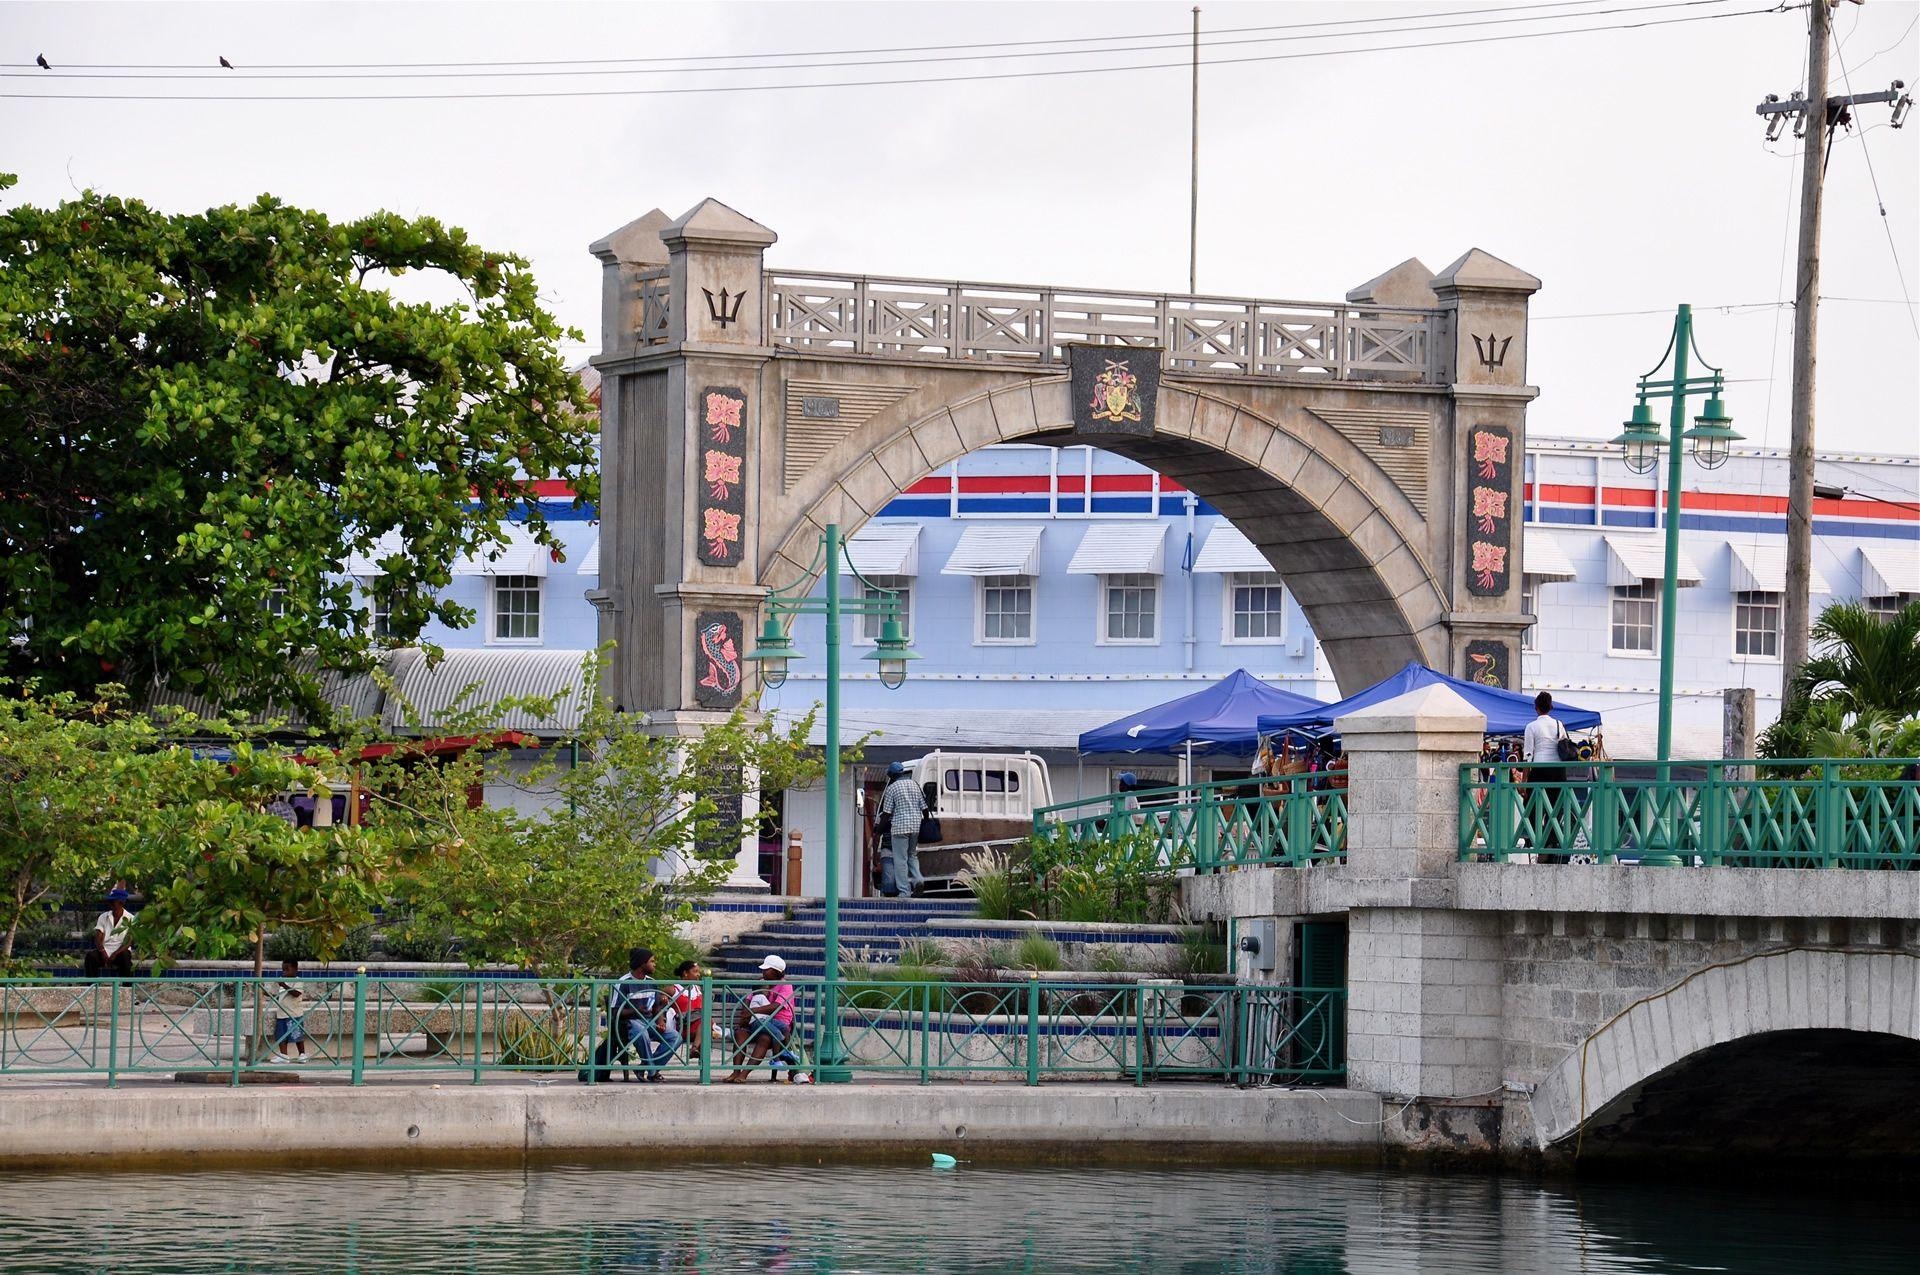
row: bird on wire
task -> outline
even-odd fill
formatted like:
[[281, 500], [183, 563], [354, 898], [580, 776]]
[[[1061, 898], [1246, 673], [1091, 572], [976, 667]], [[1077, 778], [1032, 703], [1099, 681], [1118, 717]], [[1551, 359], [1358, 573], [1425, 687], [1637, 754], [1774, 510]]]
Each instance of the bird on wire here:
[[234, 69], [230, 61], [225, 56], [219, 56], [218, 60], [221, 67], [229, 70]]
[[43, 54], [38, 54], [36, 58], [37, 65], [44, 70], [52, 70], [51, 65]]

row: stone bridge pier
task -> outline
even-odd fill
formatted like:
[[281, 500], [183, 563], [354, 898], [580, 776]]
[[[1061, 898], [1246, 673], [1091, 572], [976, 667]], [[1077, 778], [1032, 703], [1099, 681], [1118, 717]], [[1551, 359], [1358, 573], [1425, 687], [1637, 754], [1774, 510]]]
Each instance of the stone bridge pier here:
[[[1477, 759], [1485, 720], [1450, 690], [1431, 686], [1340, 720], [1351, 763], [1347, 862], [1245, 870], [1189, 880], [1186, 901], [1194, 914], [1234, 920], [1240, 933], [1265, 920], [1281, 935], [1302, 922], [1345, 922], [1347, 938], [1347, 1083], [1388, 1098], [1390, 1140], [1409, 1146], [1591, 1162], [1616, 1157], [1743, 1157], [1749, 1167], [1880, 1157], [1911, 1164], [1920, 1146], [1920, 873], [1863, 870], [1461, 862], [1461, 767]], [[1283, 940], [1273, 979], [1290, 981], [1292, 952]]]

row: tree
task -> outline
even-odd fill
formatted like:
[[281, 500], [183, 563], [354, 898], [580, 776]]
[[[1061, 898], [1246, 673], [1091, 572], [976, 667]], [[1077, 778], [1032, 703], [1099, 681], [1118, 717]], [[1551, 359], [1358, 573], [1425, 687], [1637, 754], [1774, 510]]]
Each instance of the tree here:
[[1780, 719], [1763, 734], [1758, 751], [1762, 757], [1787, 758], [1818, 756], [1896, 756], [1915, 739], [1906, 726], [1920, 714], [1920, 603], [1912, 603], [1884, 621], [1857, 603], [1839, 603], [1825, 608], [1811, 631], [1816, 653], [1800, 670], [1789, 689]]
[[[315, 677], [289, 662], [290, 652], [314, 651], [322, 668], [366, 668], [374, 652], [346, 564], [396, 532], [405, 551], [386, 555], [374, 587], [388, 604], [393, 641], [412, 639], [429, 620], [469, 624], [472, 614], [439, 597], [457, 557], [494, 545], [539, 478], [567, 479], [583, 502], [595, 496], [595, 437], [586, 399], [556, 349], [565, 332], [542, 307], [524, 259], [474, 246], [460, 229], [383, 212], [341, 223], [263, 195], [253, 203], [176, 216], [92, 191], [52, 208], [19, 206], [0, 214], [0, 628], [0, 671], [37, 676], [47, 688], [87, 694], [103, 679], [139, 686], [159, 678], [245, 708], [278, 696], [314, 714], [324, 711]], [[553, 543], [537, 504], [525, 503], [527, 525], [543, 542]]]
[[[726, 879], [750, 821], [742, 817], [737, 799], [749, 773], [758, 772], [758, 787], [781, 789], [817, 777], [820, 763], [805, 747], [811, 717], [784, 729], [740, 711], [694, 738], [676, 739], [648, 734], [642, 717], [612, 711], [596, 692], [591, 668], [585, 680], [580, 763], [564, 764], [553, 749], [523, 776], [508, 775], [499, 758], [417, 768], [404, 798], [414, 812], [443, 814], [457, 826], [453, 838], [429, 854], [400, 890], [399, 907], [410, 912], [412, 932], [457, 937], [469, 962], [500, 961], [543, 974], [622, 965], [632, 945], [671, 946], [676, 925], [693, 918], [693, 904]], [[512, 783], [537, 793], [549, 806], [537, 815], [496, 807], [466, 809], [463, 795], [478, 778], [474, 765], [485, 767], [487, 783]]]
[[141, 837], [142, 819], [160, 784], [155, 756], [156, 734], [149, 720], [126, 712], [119, 698], [110, 694], [88, 701], [66, 694], [43, 698], [28, 694], [0, 698], [0, 890], [4, 890], [4, 936], [0, 938], [0, 960], [12, 960], [20, 928], [29, 911], [51, 898], [102, 882], [123, 867]]

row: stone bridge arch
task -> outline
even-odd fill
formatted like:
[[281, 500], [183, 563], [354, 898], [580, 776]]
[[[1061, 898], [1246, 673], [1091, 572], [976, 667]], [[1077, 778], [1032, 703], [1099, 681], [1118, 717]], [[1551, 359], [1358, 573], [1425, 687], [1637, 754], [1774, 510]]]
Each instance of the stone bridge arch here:
[[[1860, 1040], [1902, 1041], [1901, 1054], [1920, 1058], [1920, 957], [1910, 952], [1793, 948], [1710, 967], [1637, 1002], [1589, 1035], [1540, 1080], [1531, 1099], [1535, 1133], [1541, 1148], [1562, 1144], [1599, 1120], [1620, 1115], [1651, 1083], [1697, 1059], [1745, 1042], [1790, 1041], [1808, 1034], [1857, 1033]], [[1920, 1077], [1909, 1062], [1898, 1070]]]
[[1268, 558], [1301, 604], [1343, 686], [1360, 686], [1382, 678], [1413, 658], [1441, 668], [1449, 664], [1447, 603], [1425, 551], [1426, 525], [1422, 512], [1388, 473], [1339, 430], [1302, 408], [1278, 413], [1278, 421], [1209, 389], [1163, 383], [1159, 393], [1158, 426], [1152, 436], [1076, 433], [1068, 377], [1058, 376], [1017, 382], [981, 392], [900, 423], [856, 430], [802, 482], [780, 518], [763, 520], [762, 585], [787, 588], [809, 568], [821, 529], [835, 522], [849, 535], [917, 480], [981, 447], [1008, 442], [1091, 444], [1140, 462], [1181, 483], [1228, 517]]
[[[677, 219], [653, 211], [592, 246], [603, 264], [602, 409], [601, 587], [591, 594], [614, 652], [605, 688], [618, 705], [649, 712], [662, 730], [693, 730], [746, 692], [740, 661], [767, 589], [797, 582], [827, 521], [852, 531], [918, 478], [980, 446], [1013, 440], [1101, 446], [1169, 475], [1209, 502], [1261, 547], [1304, 608], [1344, 688], [1382, 677], [1410, 658], [1507, 685], [1518, 676], [1521, 605], [1526, 377], [1527, 303], [1539, 280], [1476, 249], [1436, 275], [1412, 259], [1330, 303], [1128, 293], [770, 270], [762, 262], [773, 232], [711, 198]], [[1145, 413], [1099, 425], [1073, 375], [1094, 376], [1104, 360], [1138, 372]]]

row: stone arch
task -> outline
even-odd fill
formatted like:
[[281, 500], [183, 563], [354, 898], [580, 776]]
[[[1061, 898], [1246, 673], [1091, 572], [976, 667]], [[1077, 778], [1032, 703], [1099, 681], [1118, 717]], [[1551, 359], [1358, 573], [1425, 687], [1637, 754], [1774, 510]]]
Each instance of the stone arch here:
[[994, 443], [1022, 441], [1097, 445], [1170, 476], [1213, 505], [1265, 553], [1301, 605], [1342, 687], [1350, 691], [1392, 673], [1410, 659], [1448, 668], [1448, 602], [1424, 551], [1427, 521], [1400, 487], [1349, 439], [1302, 410], [1279, 421], [1220, 395], [1175, 383], [1161, 384], [1157, 427], [1152, 435], [1099, 435], [1075, 431], [1066, 376], [1017, 382], [958, 401], [876, 435], [861, 430], [821, 462], [830, 472], [771, 534], [760, 583], [785, 588], [807, 569], [821, 528], [836, 522], [849, 534], [917, 480], [970, 452]]
[[1767, 1033], [1847, 1031], [1882, 1034], [1920, 1043], [1920, 957], [1909, 952], [1793, 948], [1702, 969], [1664, 991], [1643, 998], [1593, 1032], [1549, 1071], [1537, 1086], [1531, 1103], [1537, 1144], [1546, 1147], [1575, 1135], [1590, 1119], [1652, 1079], [1704, 1051]]

